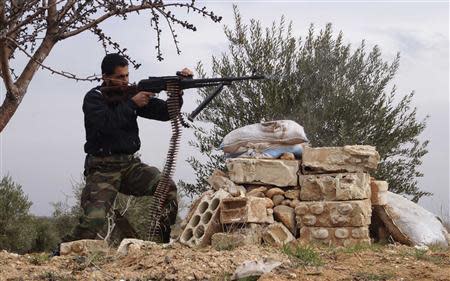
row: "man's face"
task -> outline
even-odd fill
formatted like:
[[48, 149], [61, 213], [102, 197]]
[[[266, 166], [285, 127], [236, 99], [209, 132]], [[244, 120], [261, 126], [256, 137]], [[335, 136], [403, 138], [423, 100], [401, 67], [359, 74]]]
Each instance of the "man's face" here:
[[129, 75], [128, 66], [118, 66], [114, 68], [114, 73], [110, 75], [103, 75], [103, 79], [108, 86], [115, 86], [128, 85], [129, 79]]

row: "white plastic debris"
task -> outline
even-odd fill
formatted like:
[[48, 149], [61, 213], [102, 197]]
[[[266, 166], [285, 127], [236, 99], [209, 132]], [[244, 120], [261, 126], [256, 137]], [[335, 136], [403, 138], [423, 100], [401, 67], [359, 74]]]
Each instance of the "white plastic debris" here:
[[253, 276], [260, 276], [271, 271], [282, 264], [281, 262], [273, 260], [260, 260], [256, 261], [246, 261], [242, 264], [236, 268], [235, 273], [231, 276], [231, 280], [237, 280]]
[[388, 192], [387, 201], [387, 205], [383, 206], [387, 216], [381, 218], [390, 232], [393, 233], [399, 233], [407, 238], [407, 244], [414, 246], [437, 245], [447, 247], [449, 242], [447, 240], [448, 233], [440, 221], [436, 217], [435, 215], [417, 204], [400, 195]]

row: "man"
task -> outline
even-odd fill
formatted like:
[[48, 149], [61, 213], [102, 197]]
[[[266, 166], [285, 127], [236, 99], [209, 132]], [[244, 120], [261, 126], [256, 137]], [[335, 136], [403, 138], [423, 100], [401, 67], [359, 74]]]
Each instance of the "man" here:
[[[81, 206], [84, 212], [80, 219], [80, 223], [76, 226], [71, 235], [67, 236], [62, 240], [67, 241], [78, 239], [93, 239], [104, 226], [107, 214], [118, 192], [128, 195], [139, 196], [145, 196], [154, 194], [160, 178], [160, 170], [142, 163], [138, 157], [134, 155], [140, 149], [140, 141], [138, 133], [137, 116], [163, 121], [169, 121], [167, 102], [160, 99], [155, 98], [153, 93], [142, 91], [131, 97], [112, 102], [108, 95], [100, 90], [101, 85], [89, 91], [84, 98], [83, 107], [86, 135], [86, 142], [84, 148], [86, 153], [85, 170], [86, 185], [82, 191], [81, 200]], [[127, 85], [129, 80], [128, 61], [119, 54], [107, 54], [101, 63], [103, 86], [114, 86]], [[172, 181], [161, 220], [162, 236], [159, 242], [169, 242], [170, 236], [170, 225], [175, 222], [178, 207], [177, 200], [177, 190], [174, 182]], [[185, 76], [192, 76], [192, 72], [186, 68], [180, 73]], [[179, 103], [182, 104], [181, 94]]]

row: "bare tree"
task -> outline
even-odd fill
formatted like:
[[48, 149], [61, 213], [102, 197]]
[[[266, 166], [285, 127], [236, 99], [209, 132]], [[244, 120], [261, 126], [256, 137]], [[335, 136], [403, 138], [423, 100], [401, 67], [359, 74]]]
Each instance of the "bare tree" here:
[[[94, 33], [99, 39], [105, 51], [108, 46], [127, 57], [136, 70], [140, 65], [126, 54], [126, 48], [122, 48], [101, 30], [99, 24], [113, 17], [119, 17], [125, 20], [130, 13], [138, 13], [145, 10], [150, 11], [150, 25], [156, 34], [157, 42], [156, 41], [157, 56], [158, 60], [163, 60], [160, 44], [161, 28], [160, 19], [165, 20], [178, 53], [180, 53], [179, 44], [175, 30], [176, 25], [196, 32], [196, 27], [187, 21], [182, 20], [173, 13], [178, 9], [186, 9], [182, 12], [195, 12], [215, 22], [219, 22], [221, 18], [203, 7], [199, 7], [194, 0], [187, 2], [170, 1], [166, 3], [161, 0], [150, 1], [142, 0], [88, 0], [84, 1], [68, 0], [0, 0], [0, 75], [6, 88], [6, 94], [0, 109], [0, 133], [4, 129], [20, 104], [27, 91], [29, 84], [39, 68], [48, 69], [51, 73], [77, 80], [91, 81], [100, 79], [94, 75], [82, 78], [62, 70], [56, 70], [44, 64], [44, 61], [56, 44], [61, 41], [87, 31]], [[17, 73], [14, 69], [14, 61], [18, 54], [27, 56], [26, 66]]]

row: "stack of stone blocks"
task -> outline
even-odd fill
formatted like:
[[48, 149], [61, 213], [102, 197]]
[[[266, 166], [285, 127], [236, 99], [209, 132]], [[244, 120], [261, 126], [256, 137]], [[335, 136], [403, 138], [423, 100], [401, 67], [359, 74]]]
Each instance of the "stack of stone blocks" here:
[[[359, 243], [370, 243], [368, 226], [371, 222], [371, 180], [369, 172], [375, 170], [379, 161], [379, 156], [374, 147], [358, 145], [352, 146], [315, 148], [305, 147], [301, 161], [288, 156], [283, 159], [267, 159], [233, 158], [227, 160], [228, 175], [217, 170], [207, 181], [216, 192], [203, 195], [192, 207], [186, 221], [186, 226], [180, 237], [181, 242], [190, 246], [200, 246], [220, 243], [224, 241], [237, 240], [242, 244], [265, 242], [274, 245], [282, 245], [297, 239], [302, 243], [318, 242], [322, 244], [338, 246], [347, 246]], [[203, 213], [202, 203], [207, 202], [210, 207], [214, 197], [217, 207]]]

